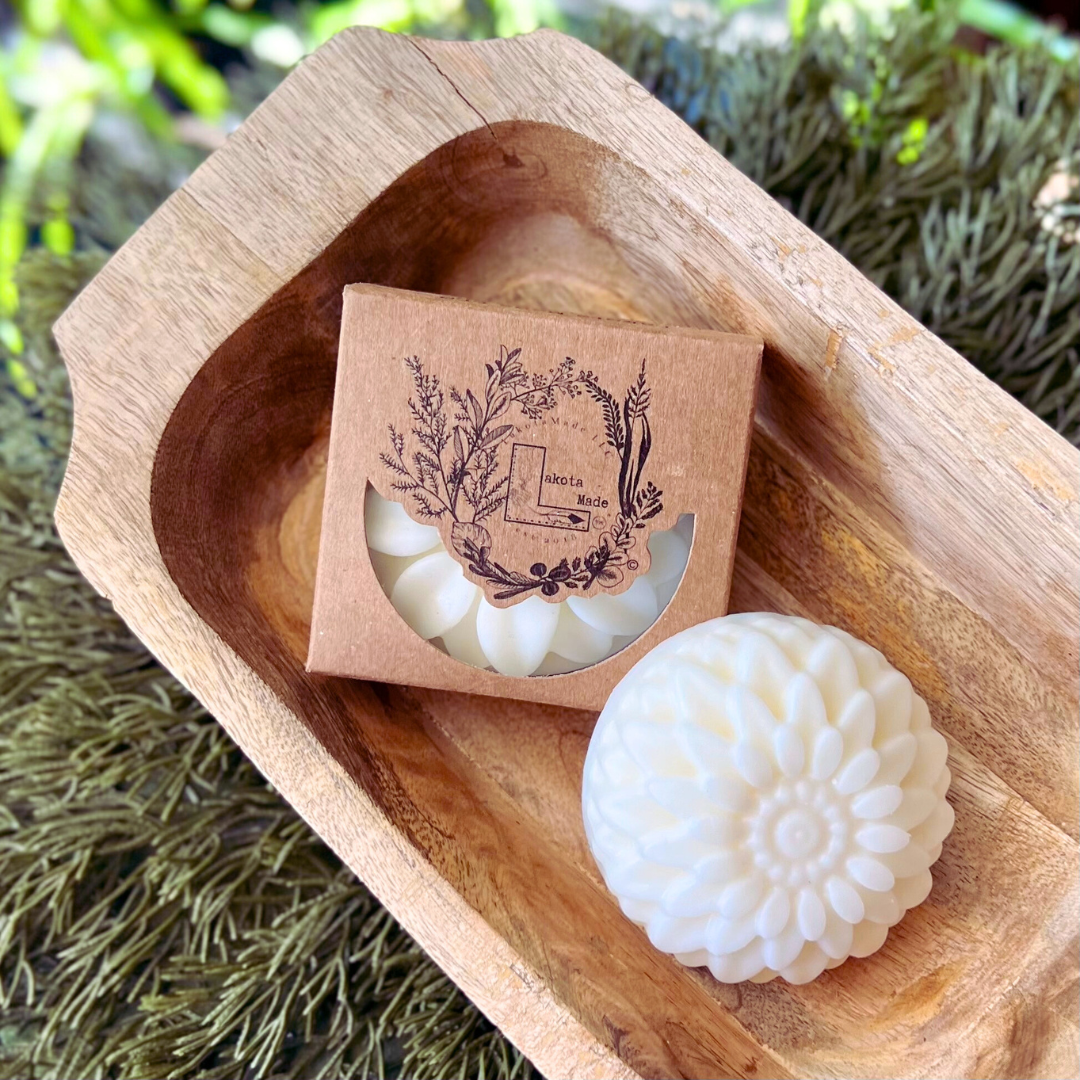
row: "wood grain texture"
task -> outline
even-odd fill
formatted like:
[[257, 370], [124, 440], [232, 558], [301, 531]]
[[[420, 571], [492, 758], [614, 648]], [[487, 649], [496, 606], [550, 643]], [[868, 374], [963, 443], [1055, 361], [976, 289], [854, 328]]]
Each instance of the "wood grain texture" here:
[[[493, 1020], [550, 1076], [1072, 1076], [1077, 1074], [1078, 453], [908, 317], [623, 74], [583, 46], [548, 32], [496, 44], [434, 43], [350, 30], [302, 65], [110, 262], [56, 326], [77, 401], [75, 441], [56, 519], [77, 563], [150, 647], [212, 709], [257, 764]], [[529, 307], [747, 333], [767, 342], [732, 595], [734, 608], [794, 611], [853, 630], [909, 674], [951, 743], [957, 825], [946, 844], [930, 899], [894, 930], [880, 954], [845, 964], [808, 986], [723, 986], [652, 951], [603, 889], [585, 849], [579, 804], [580, 767], [593, 716], [544, 706], [348, 682], [304, 673], [343, 285], [357, 280]]]

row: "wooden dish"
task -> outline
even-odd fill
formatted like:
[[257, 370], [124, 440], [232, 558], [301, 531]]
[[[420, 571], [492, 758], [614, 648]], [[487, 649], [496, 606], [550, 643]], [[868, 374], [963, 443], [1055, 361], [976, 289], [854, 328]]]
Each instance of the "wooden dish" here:
[[[340, 35], [301, 66], [112, 260], [56, 325], [77, 402], [74, 445], [56, 519], [76, 563], [162, 661], [212, 709], [250, 757], [474, 1000], [550, 1077], [844, 1076], [1073, 1076], [1077, 1071], [1077, 452], [899, 309], [614, 66], [578, 43], [547, 31], [504, 43], [435, 43], [355, 29]], [[876, 645], [913, 680], [951, 744], [956, 819], [927, 902], [905, 918], [876, 956], [847, 963], [808, 986], [724, 986], [653, 951], [604, 890], [585, 847], [579, 804], [580, 771], [594, 716], [555, 708], [309, 676], [304, 670], [342, 286], [359, 280], [541, 308], [743, 332], [767, 341], [733, 594], [734, 608], [797, 612], [845, 627]]]

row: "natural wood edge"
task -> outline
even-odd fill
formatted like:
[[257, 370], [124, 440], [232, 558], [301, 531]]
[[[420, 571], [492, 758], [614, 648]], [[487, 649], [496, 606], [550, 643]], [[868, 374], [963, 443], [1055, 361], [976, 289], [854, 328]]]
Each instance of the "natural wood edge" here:
[[[72, 456], [56, 512], [57, 526], [77, 565], [103, 596], [114, 596], [118, 613], [184, 683], [192, 687], [261, 770], [478, 1005], [548, 1076], [635, 1076], [624, 1063], [592, 1036], [550, 993], [502, 937], [495, 933], [397, 832], [307, 730], [183, 600], [163, 565], [148, 518], [149, 470], [165, 423], [185, 386], [215, 343], [227, 336], [221, 324], [203, 325], [203, 312], [185, 312], [177, 324], [178, 337], [191, 321], [199, 331], [168, 373], [167, 385], [148, 392], [144, 416], [123, 414], [137, 432], [146, 461], [124, 446], [131, 432], [95, 425], [93, 440], [87, 433], [87, 416], [104, 416], [112, 393], [143, 360], [125, 353], [126, 340], [108, 340], [106, 323], [130, 306], [152, 305], [171, 276], [180, 281], [189, 268], [183, 263], [162, 269], [153, 283], [135, 281], [126, 304], [118, 301], [122, 276], [112, 263], [57, 323], [56, 333], [72, 376], [77, 411]], [[1073, 522], [1076, 507], [1075, 484], [1068, 482], [1077, 464], [1076, 451], [924, 331], [905, 339], [914, 321], [887, 302], [901, 338], [878, 352], [900, 373], [893, 387], [926, 377], [944, 393], [973, 394], [970, 424], [1004, 416], [994, 468], [1008, 479], [1009, 506], [1035, 506], [1042, 522]], [[520, 50], [528, 68], [536, 65], [529, 53], [545, 41], [597, 63], [595, 53], [544, 32], [515, 42], [463, 47], [424, 42], [423, 62], [435, 64], [445, 84], [438, 97], [463, 133], [476, 127], [477, 97], [468, 79], [498, 83], [483, 59], [492, 50]], [[238, 289], [223, 311], [236, 325], [251, 313], [251, 295], [269, 296], [284, 278], [280, 267], [231, 231], [223, 240], [238, 248], [251, 292]], [[788, 221], [776, 235], [776, 256], [754, 256], [782, 281], [810, 266], [797, 247], [807, 234]], [[870, 342], [850, 333], [822, 363], [876, 365]], [[161, 210], [130, 243], [169, 243]], [[167, 203], [214, 218], [213, 207], [186, 191]], [[623, 84], [626, 97], [659, 117], [664, 111], [639, 86]], [[354, 41], [376, 42], [376, 32], [356, 31], [335, 40], [340, 54]], [[660, 164], [655, 176], [685, 194], [683, 185]], [[108, 470], [110, 449], [133, 470]], [[1033, 455], [1041, 469], [1028, 476], [1019, 465]], [[970, 606], [991, 620], [994, 613], [976, 599]], [[719, 174], [734, 185], [733, 171], [725, 162]], [[969, 426], [949, 436], [960, 439], [975, 429]], [[542, 101], [529, 106], [541, 114], [549, 107]], [[824, 256], [816, 239], [810, 257]], [[928, 371], [935, 356], [945, 368]], [[876, 377], [894, 376], [881, 364]], [[577, 124], [588, 135], [588, 117]], [[131, 331], [149, 335], [148, 324]], [[665, 131], [676, 131], [666, 116]]]
[[[699, 135], [617, 67], [582, 43], [546, 30], [507, 42], [422, 41], [421, 48], [455, 92], [490, 126], [514, 113], [534, 120], [560, 123], [593, 139], [603, 130], [605, 145], [629, 158], [677, 198], [706, 218], [725, 242], [751, 253], [756, 281], [777, 289], [812, 313], [820, 324], [822, 351], [814, 376], [834, 381], [837, 369], [857, 372], [859, 405], [871, 423], [886, 410], [914, 406], [921, 424], [952, 459], [949, 467], [969, 469], [973, 486], [995, 490], [995, 505], [962, 505], [954, 535], [915, 534], [909, 540], [924, 558], [957, 563], [965, 529], [991, 549], [995, 559], [1018, 558], [1022, 546], [1032, 564], [1029, 579], [1018, 582], [1025, 605], [1062, 630], [1074, 627], [1075, 586], [1069, 603], [1035, 582], [1053, 579], [1060, 547], [1047, 550], [1047, 529], [1073, 528], [1080, 496], [1080, 452], [919, 323], [795, 217], [780, 209], [761, 220], [750, 212], [758, 188], [723, 158], [705, 149]], [[1017, 618], [1016, 604], [1002, 605], [992, 582], [983, 575], [948, 582], [958, 597], [989, 620], [1008, 625]], [[497, 91], [509, 44], [519, 48], [515, 70], [538, 72], [531, 83], [522, 75], [522, 99], [510, 103]], [[940, 462], [904, 495], [905, 512], [912, 513], [942, 466]], [[554, 47], [563, 53], [558, 86], [540, 57]], [[597, 116], [594, 102], [605, 95], [622, 101], [624, 108]], [[853, 479], [861, 463], [855, 457], [844, 462]], [[1031, 645], [1020, 643], [1030, 661], [1037, 660]], [[579, 88], [580, 103], [569, 88]]]
[[[571, 1077], [582, 1080], [637, 1080], [638, 1074], [601, 1043], [555, 997], [537, 973], [392, 826], [361, 789], [302, 724], [194, 613], [171, 583], [156, 551], [141, 553], [158, 561], [151, 574], [160, 584], [147, 596], [147, 586], [116, 593], [115, 609], [138, 637], [154, 644], [153, 653], [184, 685], [200, 687], [199, 697], [254, 764], [493, 1024], [548, 1077]], [[116, 573], [105, 543], [90, 535], [101, 514], [101, 503], [78, 455], [69, 466], [69, 482], [55, 515], [58, 530], [77, 567], [96, 588]], [[165, 620], [182, 632], [162, 633]]]
[[[638, 1076], [612, 1050], [598, 1041], [545, 985], [537, 972], [416, 852], [299, 721], [204, 623], [182, 598], [162, 562], [149, 519], [150, 471], [160, 434], [179, 397], [207, 354], [228, 336], [229, 328], [195, 308], [180, 314], [168, 385], [144, 385], [143, 409], [132, 411], [134, 432], [100, 422], [141, 357], [125, 353], [125, 338], [151, 332], [135, 321], [118, 337], [108, 326], [122, 324], [121, 309], [144, 315], [163, 283], [132, 279], [128, 272], [146, 246], [168, 245], [177, 221], [197, 219], [205, 228], [210, 216], [186, 187], [166, 201], [57, 320], [53, 331], [70, 375], [75, 415], [71, 452], [55, 511], [57, 531], [79, 570], [182, 684], [198, 689], [198, 696], [257, 767], [486, 1016], [547, 1076], [598, 1080], [634, 1080]], [[238, 324], [283, 283], [281, 276], [227, 230], [219, 237], [223, 248], [236, 248], [236, 260], [253, 293], [222, 303], [224, 320]], [[159, 272], [164, 280], [180, 280], [199, 263], [184, 253]], [[98, 467], [115, 452], [132, 468], [104, 478]], [[466, 110], [446, 86], [443, 107], [450, 113]], [[450, 137], [468, 131], [475, 117], [460, 120]], [[115, 533], [119, 516], [128, 518], [123, 538]], [[185, 334], [184, 320], [198, 324], [194, 335]], [[418, 65], [428, 63], [409, 45]]]

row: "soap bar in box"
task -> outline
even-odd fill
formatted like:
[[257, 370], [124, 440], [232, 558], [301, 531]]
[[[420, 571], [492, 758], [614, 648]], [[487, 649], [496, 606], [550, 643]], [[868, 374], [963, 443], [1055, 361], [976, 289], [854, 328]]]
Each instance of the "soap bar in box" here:
[[[726, 612], [762, 347], [759, 340], [701, 329], [665, 328], [509, 308], [356, 284], [345, 289], [327, 479], [308, 664], [311, 671], [598, 708], [624, 672], [652, 646], [678, 630]], [[580, 638], [592, 630], [588, 660], [571, 663], [550, 649]], [[681, 552], [672, 583], [671, 551]], [[624, 625], [635, 633], [621, 635], [605, 631]]]

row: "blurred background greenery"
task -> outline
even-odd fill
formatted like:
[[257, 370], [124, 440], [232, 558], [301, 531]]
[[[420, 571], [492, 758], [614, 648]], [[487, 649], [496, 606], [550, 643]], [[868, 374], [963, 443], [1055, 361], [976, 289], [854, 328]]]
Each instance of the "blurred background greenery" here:
[[[120, 137], [135, 124], [154, 139], [213, 147], [216, 133], [233, 128], [251, 101], [239, 100], [226, 74], [240, 67], [261, 72], [266, 86], [341, 29], [355, 24], [436, 36], [483, 37], [514, 35], [546, 25], [585, 35], [598, 16], [597, 0], [223, 0], [17, 0], [0, 22], [0, 155], [6, 161], [0, 191], [0, 344], [15, 384], [30, 392], [32, 379], [18, 359], [23, 349], [16, 269], [29, 244], [37, 242], [61, 257], [72, 252], [78, 242], [71, 214], [73, 167], [91, 127], [111, 124]], [[776, 45], [803, 35], [809, 18], [850, 35], [859, 20], [886, 25], [939, 0], [682, 0], [671, 3], [625, 0], [626, 8], [681, 36], [718, 32], [736, 43], [747, 36]], [[977, 45], [990, 38], [1017, 44], [1039, 44], [1067, 64], [1076, 60], [1076, 40], [1007, 0], [945, 0]], [[924, 126], [914, 124], [904, 151], [910, 158], [925, 135]], [[855, 118], [874, 104], [850, 99], [844, 105]]]

